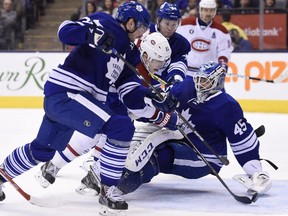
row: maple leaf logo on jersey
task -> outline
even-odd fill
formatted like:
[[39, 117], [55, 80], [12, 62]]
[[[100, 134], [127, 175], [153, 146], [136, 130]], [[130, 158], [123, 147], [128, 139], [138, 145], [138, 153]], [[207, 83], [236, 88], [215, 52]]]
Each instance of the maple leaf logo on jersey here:
[[[195, 123], [194, 125], [190, 119], [190, 117], [193, 115], [189, 114], [189, 110], [190, 110], [189, 108], [185, 110], [182, 110], [181, 114], [188, 122], [189, 123], [193, 126], [191, 127], [195, 127]], [[185, 133], [188, 134], [192, 132], [192, 131], [187, 125], [183, 124], [183, 126], [181, 126]]]
[[138, 5], [137, 4], [136, 9], [137, 11], [142, 12], [143, 10], [142, 6]]
[[[111, 85], [115, 83], [115, 82], [118, 78], [124, 67], [124, 63], [121, 59], [113, 58], [111, 57], [109, 62], [107, 64], [107, 71], [106, 76], [109, 80], [110, 78], [109, 84]], [[124, 54], [123, 56], [125, 59], [126, 54]]]

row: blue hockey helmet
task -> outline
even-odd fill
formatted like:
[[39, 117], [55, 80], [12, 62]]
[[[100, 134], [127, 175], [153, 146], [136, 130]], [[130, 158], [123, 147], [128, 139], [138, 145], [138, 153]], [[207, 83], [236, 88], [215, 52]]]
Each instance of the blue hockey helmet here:
[[195, 88], [197, 92], [197, 97], [198, 101], [203, 102], [209, 95], [217, 92], [224, 88], [224, 84], [226, 72], [226, 68], [223, 65], [210, 61], [211, 62], [201, 65], [197, 72], [194, 74], [193, 79], [195, 84]]
[[120, 6], [119, 7], [115, 18], [122, 23], [126, 23], [129, 19], [129, 18], [133, 18], [136, 23], [137, 28], [143, 25], [147, 28], [149, 27], [150, 23], [150, 15], [146, 8], [142, 5], [139, 3], [134, 1], [130, 1], [125, 3]]
[[158, 10], [157, 15], [160, 18], [162, 18], [170, 20], [180, 20], [181, 18], [181, 14], [179, 9], [176, 4], [173, 4], [165, 2], [165, 3], [162, 4]]

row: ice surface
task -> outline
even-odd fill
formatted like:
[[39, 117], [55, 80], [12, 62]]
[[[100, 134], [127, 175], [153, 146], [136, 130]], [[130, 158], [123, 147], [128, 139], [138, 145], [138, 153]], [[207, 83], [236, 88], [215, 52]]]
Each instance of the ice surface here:
[[[280, 168], [276, 171], [264, 161], [263, 166], [270, 174], [273, 180], [273, 186], [267, 195], [261, 196], [257, 202], [249, 205], [240, 203], [233, 198], [223, 186], [216, 177], [211, 176], [196, 180], [190, 180], [170, 175], [159, 175], [148, 184], [141, 186], [139, 190], [126, 196], [129, 207], [127, 216], [202, 216], [238, 216], [243, 215], [247, 216], [266, 215], [272, 216], [281, 215], [288, 215], [288, 164], [287, 155], [288, 151], [287, 134], [288, 115], [280, 114], [246, 113], [246, 118], [255, 128], [263, 124], [266, 128], [266, 134], [260, 138], [261, 144], [260, 150], [262, 158], [270, 159]], [[60, 171], [55, 183], [47, 189], [42, 189], [33, 177], [39, 171], [40, 165], [14, 179], [26, 192], [42, 200], [64, 201], [64, 205], [56, 208], [45, 208], [32, 205], [28, 202], [9, 184], [5, 184], [6, 199], [0, 203], [0, 216], [68, 216], [86, 216], [98, 215], [99, 206], [97, 197], [85, 197], [76, 193], [75, 189], [79, 184], [85, 172], [79, 167], [87, 156], [82, 156], [66, 166]], [[0, 109], [0, 163], [15, 148], [31, 141], [36, 135], [44, 112], [40, 109]], [[233, 180], [231, 176], [244, 172], [229, 152], [230, 165], [221, 170], [220, 175], [233, 192], [238, 195], [246, 195], [246, 189]]]

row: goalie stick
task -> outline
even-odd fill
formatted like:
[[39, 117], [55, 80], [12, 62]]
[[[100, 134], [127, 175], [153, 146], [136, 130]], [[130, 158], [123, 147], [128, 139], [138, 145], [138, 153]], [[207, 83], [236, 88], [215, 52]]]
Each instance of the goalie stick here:
[[255, 128], [255, 133], [258, 138], [262, 136], [263, 134], [264, 136], [265, 131], [265, 127], [266, 126], [263, 125], [259, 126], [256, 130]]
[[0, 172], [1, 176], [3, 176], [5, 180], [11, 184], [27, 201], [34, 205], [41, 207], [51, 208], [56, 207], [62, 206], [64, 203], [63, 201], [55, 200], [55, 198], [54, 197], [41, 199], [33, 196], [27, 193], [11, 178], [6, 174], [4, 170], [0, 168]]
[[[256, 192], [251, 199], [249, 197], [245, 196], [239, 196], [232, 192], [220, 176], [215, 170], [201, 153], [187, 136], [185, 132], [179, 127], [178, 128], [179, 130], [183, 135], [186, 139], [188, 138], [190, 145], [197, 153], [207, 165], [210, 169], [211, 171], [218, 179], [226, 189], [234, 198], [236, 200], [242, 203], [249, 204], [253, 203], [251, 202], [256, 202], [259, 196]], [[112, 53], [115, 55], [125, 63], [140, 79], [147, 83], [148, 86], [153, 90], [154, 90], [157, 95], [161, 98], [163, 98], [163, 96], [144, 78], [136, 68], [132, 65], [121, 55], [114, 49], [112, 49]], [[190, 126], [192, 131], [196, 131], [195, 130], [180, 113], [176, 112], [176, 113], [179, 117], [184, 123], [187, 122]], [[218, 154], [216, 153], [216, 157], [218, 155], [219, 160], [220, 159]], [[201, 136], [202, 139], [200, 140], [204, 140], [206, 142]], [[227, 158], [226, 159], [228, 162]]]
[[225, 75], [236, 77], [247, 79], [261, 81], [271, 83], [279, 83], [283, 81], [287, 78], [288, 78], [288, 70], [284, 71], [286, 72], [281, 73], [281, 75], [280, 76], [276, 78], [271, 80], [267, 79], [264, 79], [256, 77], [247, 76], [240, 74], [236, 74], [228, 73]]

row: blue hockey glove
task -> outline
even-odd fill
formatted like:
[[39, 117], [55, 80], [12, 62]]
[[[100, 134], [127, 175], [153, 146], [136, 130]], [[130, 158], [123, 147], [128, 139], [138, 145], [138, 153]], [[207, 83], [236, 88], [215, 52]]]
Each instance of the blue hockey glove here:
[[90, 44], [97, 46], [100, 49], [107, 53], [112, 53], [113, 43], [113, 39], [109, 34], [105, 33], [104, 29], [102, 27], [94, 25], [89, 25], [88, 28], [87, 42]]
[[159, 98], [160, 97], [156, 94], [150, 95], [145, 98], [145, 102], [149, 105], [155, 107], [156, 109], [166, 113], [166, 112], [170, 112], [176, 109], [179, 103], [177, 99], [169, 92], [163, 95], [163, 99]]
[[179, 123], [179, 119], [178, 115], [173, 112], [169, 113], [165, 113], [161, 111], [157, 111], [156, 113], [156, 117], [149, 119], [156, 124], [161, 127], [165, 127], [171, 130], [177, 130], [177, 127]]

